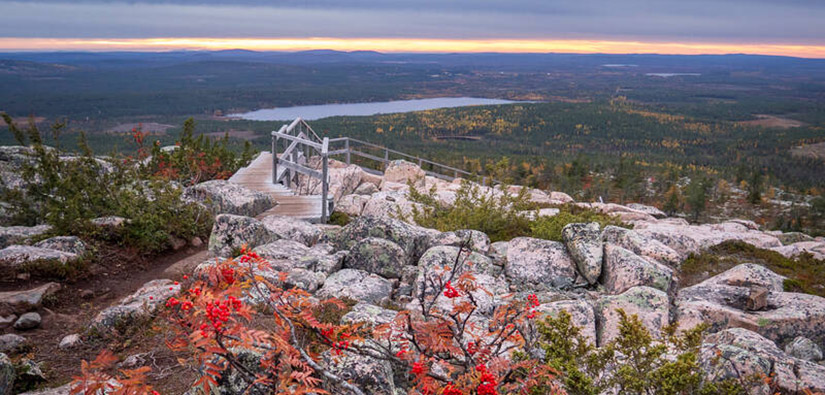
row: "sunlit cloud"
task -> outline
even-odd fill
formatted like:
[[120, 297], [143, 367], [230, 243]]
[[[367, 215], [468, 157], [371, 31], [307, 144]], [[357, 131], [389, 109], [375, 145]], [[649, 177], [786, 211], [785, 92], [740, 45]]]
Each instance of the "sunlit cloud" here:
[[468, 39], [361, 38], [157, 38], [135, 39], [81, 39], [59, 38], [0, 38], [0, 51], [61, 51], [74, 50], [107, 51], [121, 50], [138, 51], [203, 50], [243, 49], [261, 51], [295, 51], [321, 49], [345, 51], [368, 50], [383, 52], [432, 52], [439, 53], [462, 52], [541, 53], [557, 52], [562, 53], [653, 54], [728, 54], [737, 53], [788, 56], [812, 58], [825, 58], [825, 46], [812, 45], [764, 44], [743, 44], [672, 42], [613, 41], [607, 40], [546, 40], [492, 39], [488, 40]]

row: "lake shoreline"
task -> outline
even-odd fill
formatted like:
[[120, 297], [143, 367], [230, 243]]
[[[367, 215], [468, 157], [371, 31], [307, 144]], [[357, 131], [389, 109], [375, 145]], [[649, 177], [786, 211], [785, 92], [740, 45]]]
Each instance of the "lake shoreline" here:
[[315, 120], [338, 116], [370, 116], [382, 114], [388, 114], [430, 110], [435, 109], [490, 105], [504, 105], [526, 103], [535, 103], [535, 101], [523, 101], [470, 97], [439, 97], [437, 98], [399, 100], [379, 102], [341, 103], [313, 105], [261, 109], [248, 112], [231, 114], [224, 116], [225, 119], [235, 119], [255, 121], [286, 121], [300, 117], [306, 120]]

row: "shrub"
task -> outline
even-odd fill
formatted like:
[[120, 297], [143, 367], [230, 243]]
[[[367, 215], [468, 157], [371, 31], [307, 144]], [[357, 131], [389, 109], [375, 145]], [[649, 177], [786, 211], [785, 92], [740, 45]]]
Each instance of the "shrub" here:
[[598, 222], [603, 226], [608, 225], [627, 226], [614, 217], [571, 205], [559, 206], [560, 211], [559, 215], [537, 217], [538, 205], [530, 201], [527, 188], [522, 188], [518, 194], [508, 193], [503, 185], [494, 193], [485, 193], [479, 185], [464, 181], [456, 194], [455, 202], [451, 205], [441, 205], [435, 197], [435, 189], [431, 189], [428, 193], [422, 193], [411, 185], [408, 196], [411, 201], [419, 203], [422, 208], [413, 205], [412, 218], [419, 225], [444, 231], [450, 231], [462, 229], [473, 229], [486, 233], [492, 241], [505, 241], [517, 237], [527, 236], [551, 240], [561, 240], [561, 229], [569, 223], [588, 222]]
[[515, 195], [507, 193], [501, 187], [501, 193], [484, 193], [479, 185], [465, 180], [456, 193], [456, 198], [453, 204], [448, 206], [440, 204], [434, 196], [435, 192], [434, 188], [427, 193], [420, 192], [411, 185], [408, 195], [411, 200], [421, 204], [423, 208], [413, 207], [412, 216], [414, 221], [422, 226], [437, 229], [441, 231], [451, 231], [461, 229], [474, 229], [485, 233], [494, 241], [508, 240], [512, 238], [529, 234], [530, 230], [530, 220], [521, 211], [536, 209], [535, 205], [529, 202], [526, 188], [522, 189], [520, 193]]
[[[714, 382], [705, 381], [698, 359], [703, 331], [707, 328], [701, 325], [680, 335], [676, 335], [676, 325], [665, 327], [665, 335], [661, 342], [656, 342], [637, 316], [618, 310], [620, 317], [619, 336], [607, 345], [597, 348], [581, 335], [581, 329], [572, 324], [570, 314], [564, 311], [560, 312], [557, 317], [547, 317], [539, 323], [539, 345], [544, 352], [544, 362], [561, 373], [561, 381], [566, 391], [573, 395], [594, 395], [606, 392], [637, 394], [744, 394], [744, 384], [733, 380]], [[676, 352], [675, 357], [667, 355]]]
[[[179, 138], [172, 150], [162, 150], [158, 142], [152, 145], [150, 160], [143, 166], [143, 170], [147, 175], [180, 182], [186, 185], [193, 185], [203, 181], [228, 178], [241, 167], [249, 163], [253, 158], [254, 153], [250, 142], [246, 141], [242, 152], [238, 155], [229, 148], [229, 139], [228, 134], [221, 139], [211, 140], [203, 135], [194, 138], [195, 124], [194, 119], [190, 118], [185, 121]], [[140, 159], [145, 150], [143, 143], [145, 135], [139, 130], [133, 130], [135, 140], [138, 145], [138, 156]]]
[[328, 224], [333, 225], [345, 226], [351, 222], [351, 217], [347, 214], [342, 212], [334, 211], [329, 217]]
[[560, 212], [554, 216], [545, 216], [539, 217], [531, 223], [530, 228], [532, 237], [540, 238], [550, 240], [561, 241], [561, 232], [565, 225], [572, 223], [583, 223], [598, 222], [602, 228], [608, 225], [620, 226], [627, 228], [633, 227], [624, 223], [615, 217], [571, 205], [559, 206]]
[[[52, 128], [56, 149], [45, 146], [40, 132], [32, 122], [26, 131], [18, 128], [7, 114], [2, 115], [20, 145], [31, 146], [30, 160], [22, 162], [21, 176], [25, 186], [20, 190], [2, 187], [0, 200], [8, 204], [17, 225], [29, 225], [47, 223], [53, 226], [55, 234], [74, 235], [108, 240], [137, 248], [146, 253], [152, 253], [168, 248], [170, 237], [188, 239], [194, 236], [205, 236], [211, 228], [212, 218], [200, 205], [181, 201], [182, 186], [177, 182], [190, 182], [203, 181], [207, 177], [220, 177], [248, 160], [249, 152], [238, 156], [227, 150], [225, 141], [221, 144], [211, 144], [207, 138], [191, 139], [193, 123], [188, 120], [179, 145], [181, 153], [161, 153], [156, 143], [156, 151], [161, 155], [147, 160], [143, 145], [144, 134], [136, 130], [134, 136], [138, 149], [138, 157], [123, 157], [116, 155], [106, 159], [93, 156], [81, 132], [79, 142], [80, 154], [72, 155], [61, 151], [59, 137], [64, 125], [56, 123]], [[123, 228], [114, 233], [106, 233], [91, 224], [90, 220], [104, 216], [120, 216], [128, 219]], [[196, 158], [195, 168], [186, 167], [186, 172], [175, 171], [176, 177], [156, 170], [157, 164], [167, 160], [177, 163], [191, 164], [191, 158]], [[202, 171], [197, 168], [207, 160], [222, 164]]]

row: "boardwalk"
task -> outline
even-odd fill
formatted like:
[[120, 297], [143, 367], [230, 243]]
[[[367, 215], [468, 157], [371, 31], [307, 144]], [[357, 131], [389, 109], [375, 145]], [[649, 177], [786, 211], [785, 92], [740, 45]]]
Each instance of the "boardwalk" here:
[[268, 152], [262, 152], [250, 165], [239, 170], [228, 180], [250, 189], [270, 194], [278, 202], [277, 206], [258, 216], [260, 218], [271, 215], [279, 215], [299, 218], [313, 222], [319, 221], [321, 214], [321, 195], [297, 195], [291, 190], [280, 184], [272, 184], [272, 154]]

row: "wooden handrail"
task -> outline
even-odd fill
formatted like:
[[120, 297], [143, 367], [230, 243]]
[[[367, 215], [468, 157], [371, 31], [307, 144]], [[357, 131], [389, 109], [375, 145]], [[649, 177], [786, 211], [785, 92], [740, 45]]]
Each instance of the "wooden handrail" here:
[[[322, 206], [321, 222], [325, 223], [328, 218], [329, 212], [328, 192], [329, 188], [329, 177], [328, 160], [330, 155], [346, 155], [346, 164], [351, 164], [351, 154], [379, 162], [385, 167], [389, 165], [390, 159], [390, 154], [413, 160], [420, 166], [426, 163], [431, 166], [431, 170], [422, 169], [426, 175], [450, 181], [462, 175], [473, 177], [477, 175], [467, 171], [411, 155], [379, 145], [348, 137], [320, 138], [300, 116], [288, 125], [284, 125], [277, 131], [271, 131], [272, 144], [273, 170], [272, 183], [278, 183], [284, 181], [286, 186], [290, 187], [296, 173], [302, 174], [321, 180], [322, 192], [321, 200]], [[302, 157], [308, 161], [309, 152], [302, 152], [298, 147], [312, 148], [320, 155], [322, 162], [321, 171], [307, 167], [297, 161]], [[367, 153], [353, 147], [353, 143], [372, 149], [383, 151], [383, 157]], [[290, 142], [279, 158], [278, 149], [278, 142], [281, 138]], [[344, 142], [344, 148], [330, 150], [330, 143], [340, 143]], [[482, 186], [487, 183], [488, 177], [481, 177]], [[489, 178], [491, 183], [499, 183], [496, 179]], [[282, 171], [279, 175], [278, 168], [279, 164], [283, 167]]]

